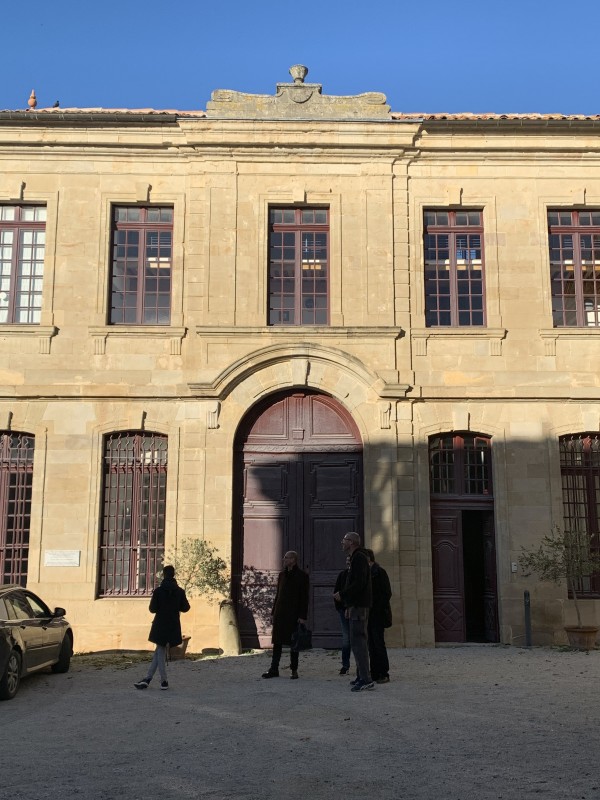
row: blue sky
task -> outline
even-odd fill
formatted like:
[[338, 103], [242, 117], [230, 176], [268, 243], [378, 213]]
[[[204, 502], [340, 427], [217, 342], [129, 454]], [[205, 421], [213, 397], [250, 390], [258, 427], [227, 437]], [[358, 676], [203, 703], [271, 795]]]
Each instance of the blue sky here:
[[17, 3], [4, 1], [2, 12], [2, 47], [0, 51], [0, 109], [25, 108], [31, 88], [35, 88], [40, 108], [59, 100], [62, 107], [204, 109], [212, 91], [218, 87], [273, 95], [276, 83], [290, 81], [288, 66], [303, 62], [310, 70], [307, 81], [321, 83], [326, 94], [352, 94], [367, 91], [384, 91], [394, 112], [522, 112], [600, 114], [600, 50], [597, 33], [600, 26], [600, 0], [579, 0], [578, 4], [555, 0], [477, 0], [414, 0], [345, 0], [229, 0], [213, 1], [104, 0], [100, 4], [89, 0], [33, 0]]

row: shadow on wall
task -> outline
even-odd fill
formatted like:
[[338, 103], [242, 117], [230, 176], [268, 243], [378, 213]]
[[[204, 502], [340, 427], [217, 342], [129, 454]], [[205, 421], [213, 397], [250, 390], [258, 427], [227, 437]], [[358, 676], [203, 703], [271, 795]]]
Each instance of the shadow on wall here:
[[[301, 564], [311, 575], [311, 619], [317, 646], [340, 647], [339, 622], [332, 599], [334, 580], [345, 565], [340, 539], [349, 530], [365, 531], [365, 544], [370, 547], [382, 531], [390, 530], [386, 518], [399, 519], [394, 546], [400, 562], [396, 565], [378, 548], [384, 566], [397, 566], [404, 577], [413, 565], [414, 578], [394, 587], [395, 624], [414, 633], [402, 636], [407, 645], [423, 644], [419, 630], [435, 630], [435, 642], [499, 641], [524, 644], [523, 590], [528, 589], [532, 598], [533, 644], [550, 644], [561, 640], [565, 608], [571, 613], [565, 589], [524, 577], [518, 565], [521, 547], [535, 545], [557, 520], [563, 525], [563, 490], [567, 513], [592, 514], [586, 503], [595, 497], [594, 475], [600, 485], [600, 456], [587, 458], [583, 444], [586, 434], [575, 434], [559, 444], [559, 440], [500, 440], [483, 432], [449, 431], [431, 436], [428, 447], [378, 444], [370, 449], [329, 443], [303, 450], [292, 439], [303, 426], [285, 428], [282, 415], [271, 416], [281, 426], [275, 431], [250, 412], [250, 423], [241, 428], [236, 445], [232, 595], [236, 605], [242, 642], [245, 647], [267, 646], [270, 641], [270, 613], [283, 553], [290, 548], [299, 552]], [[595, 619], [599, 584], [588, 585], [588, 617]], [[252, 431], [260, 433], [262, 447], [251, 447]], [[364, 523], [363, 490], [368, 499], [369, 519]], [[276, 408], [282, 396], [274, 396], [270, 408]], [[399, 507], [387, 508], [392, 497]], [[295, 392], [287, 398], [311, 393]]]

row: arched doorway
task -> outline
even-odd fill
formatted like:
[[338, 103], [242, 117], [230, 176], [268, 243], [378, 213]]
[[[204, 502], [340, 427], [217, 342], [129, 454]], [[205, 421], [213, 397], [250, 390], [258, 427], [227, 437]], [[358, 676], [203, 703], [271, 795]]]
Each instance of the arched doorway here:
[[499, 641], [494, 510], [491, 452], [491, 439], [487, 437], [467, 432], [446, 434], [431, 437], [429, 443], [430, 488], [431, 496], [432, 571], [435, 634], [436, 642]]
[[283, 554], [288, 550], [298, 551], [300, 566], [310, 574], [310, 596], [309, 619], [315, 646], [339, 647], [339, 623], [332, 599], [333, 586], [338, 573], [345, 566], [340, 541], [346, 531], [355, 530], [362, 534], [363, 522], [362, 444], [358, 430], [348, 412], [333, 398], [315, 392], [302, 390], [272, 395], [250, 410], [240, 426], [235, 440], [234, 489], [234, 508], [235, 518], [232, 563], [232, 587], [243, 647], [267, 646], [270, 642], [270, 614], [277, 574], [281, 570]]

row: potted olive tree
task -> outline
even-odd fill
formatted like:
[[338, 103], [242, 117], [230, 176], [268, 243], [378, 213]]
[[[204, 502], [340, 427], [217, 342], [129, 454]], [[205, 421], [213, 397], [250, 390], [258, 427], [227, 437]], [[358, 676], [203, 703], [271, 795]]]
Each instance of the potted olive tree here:
[[575, 531], [554, 526], [550, 534], [546, 535], [536, 549], [522, 548], [520, 563], [525, 575], [537, 574], [541, 580], [552, 582], [560, 586], [564, 581], [573, 599], [577, 618], [577, 626], [564, 626], [570, 644], [574, 648], [588, 650], [594, 648], [598, 631], [598, 626], [586, 626], [582, 624], [580, 601], [578, 593], [581, 580], [600, 570], [600, 554], [596, 548], [597, 535], [579, 531]]
[[[189, 597], [202, 596], [211, 604], [229, 595], [229, 584], [227, 564], [219, 555], [215, 547], [207, 540], [192, 538], [185, 538], [179, 543], [178, 547], [166, 553], [163, 558], [163, 564], [173, 564], [177, 581]], [[184, 657], [191, 636], [182, 635], [182, 644], [177, 647], [171, 648], [169, 656], [173, 659], [180, 659]]]

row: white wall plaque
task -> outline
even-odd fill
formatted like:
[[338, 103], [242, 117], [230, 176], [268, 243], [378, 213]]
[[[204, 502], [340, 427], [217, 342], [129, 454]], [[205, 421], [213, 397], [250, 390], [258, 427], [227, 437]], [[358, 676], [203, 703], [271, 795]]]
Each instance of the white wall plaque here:
[[80, 550], [46, 550], [44, 554], [44, 566], [55, 567], [80, 567]]

